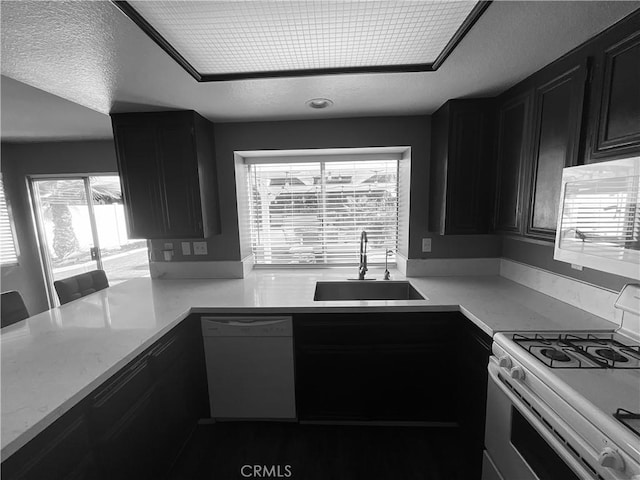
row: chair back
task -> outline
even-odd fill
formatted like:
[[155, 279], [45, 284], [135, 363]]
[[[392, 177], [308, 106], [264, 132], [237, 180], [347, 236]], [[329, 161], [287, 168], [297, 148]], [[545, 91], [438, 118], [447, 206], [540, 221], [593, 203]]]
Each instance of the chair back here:
[[54, 282], [54, 286], [59, 298], [61, 304], [65, 304], [95, 292], [109, 287], [108, 281], [104, 270], [95, 270], [60, 280]]
[[7, 326], [29, 317], [29, 313], [19, 292], [17, 291], [8, 291], [1, 294], [0, 302], [1, 316], [0, 321], [1, 327]]

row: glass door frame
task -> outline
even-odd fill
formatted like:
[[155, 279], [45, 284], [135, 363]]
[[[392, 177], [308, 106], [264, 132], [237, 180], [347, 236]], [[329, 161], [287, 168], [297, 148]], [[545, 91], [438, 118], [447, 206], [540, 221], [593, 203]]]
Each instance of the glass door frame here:
[[93, 242], [91, 250], [91, 260], [96, 261], [96, 269], [103, 269], [101, 252], [90, 183], [90, 177], [101, 176], [118, 176], [117, 172], [103, 172], [99, 173], [53, 174], [28, 175], [27, 179], [33, 217], [36, 233], [36, 241], [40, 254], [41, 269], [44, 277], [48, 302], [50, 309], [61, 305], [55, 291], [51, 257], [47, 245], [39, 193], [34, 184], [39, 181], [72, 180], [83, 180]]

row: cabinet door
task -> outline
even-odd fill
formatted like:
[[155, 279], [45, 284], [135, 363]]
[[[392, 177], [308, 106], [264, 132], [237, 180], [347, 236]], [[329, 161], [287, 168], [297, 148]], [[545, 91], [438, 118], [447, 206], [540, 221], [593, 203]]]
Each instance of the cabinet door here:
[[2, 478], [7, 480], [14, 479], [31, 479], [35, 480], [48, 479], [94, 479], [96, 474], [96, 467], [89, 439], [89, 432], [86, 417], [82, 414], [76, 414], [72, 410], [12, 456], [2, 464]]
[[553, 239], [555, 234], [563, 168], [577, 164], [587, 64], [583, 63], [574, 67], [536, 88], [534, 102], [534, 125], [529, 206], [526, 234], [533, 237]]
[[158, 478], [164, 466], [158, 459], [156, 446], [158, 439], [158, 420], [156, 416], [152, 390], [147, 390], [140, 399], [126, 410], [123, 415], [98, 441], [98, 454], [100, 471], [104, 480], [125, 478], [146, 479]]
[[198, 176], [198, 166], [195, 145], [194, 128], [193, 124], [176, 123], [159, 126], [158, 141], [160, 146], [161, 180], [161, 190], [165, 207], [166, 237], [177, 238], [203, 237], [203, 231], [202, 214]]
[[446, 225], [444, 234], [463, 234], [486, 233], [489, 228], [489, 214], [491, 205], [488, 199], [493, 168], [490, 162], [491, 156], [487, 150], [491, 143], [489, 124], [491, 119], [482, 103], [474, 108], [457, 108], [453, 105], [451, 111], [451, 127], [449, 153], [450, 159], [448, 176]]
[[460, 446], [467, 460], [462, 468], [465, 478], [480, 478], [484, 445], [486, 405], [488, 372], [487, 368], [491, 351], [491, 338], [468, 320], [464, 320], [460, 333], [458, 346], [465, 354], [458, 357], [458, 369], [460, 376], [458, 383], [458, 408], [462, 442]]
[[304, 420], [432, 421], [451, 422], [456, 418], [455, 366], [451, 367], [449, 355], [453, 349], [451, 343], [458, 324], [458, 316], [454, 314], [394, 313], [380, 315], [356, 313], [357, 314], [307, 315], [298, 317], [294, 323], [296, 343], [296, 392], [299, 417]]
[[598, 81], [602, 89], [599, 93], [600, 105], [593, 155], [596, 159], [607, 159], [637, 153], [640, 149], [640, 30], [605, 49], [599, 64], [600, 68]]
[[526, 153], [528, 142], [528, 133], [530, 124], [531, 91], [509, 100], [498, 108], [498, 145], [497, 149], [498, 161], [497, 170], [496, 229], [501, 231], [521, 233], [522, 227], [523, 193]]
[[161, 193], [160, 176], [160, 166], [158, 160], [158, 146], [156, 142], [157, 132], [155, 125], [119, 125], [114, 122], [114, 129], [118, 162], [124, 200], [129, 237], [148, 239], [164, 233], [166, 229], [163, 211], [164, 199]]
[[160, 421], [158, 425], [159, 434], [157, 449], [159, 461], [165, 468], [169, 468], [178, 455], [199, 420], [201, 411], [198, 407], [193, 373], [197, 367], [190, 363], [194, 346], [189, 344], [185, 329], [181, 326], [178, 330], [168, 335], [169, 338], [161, 340], [158, 346], [151, 351], [150, 358], [156, 380], [156, 397]]
[[145, 356], [126, 367], [121, 373], [111, 380], [92, 397], [91, 418], [92, 433], [96, 446], [98, 461], [104, 479], [123, 478], [152, 478], [159, 464], [154, 452], [159, 438], [157, 428], [158, 422], [157, 407], [151, 370]]

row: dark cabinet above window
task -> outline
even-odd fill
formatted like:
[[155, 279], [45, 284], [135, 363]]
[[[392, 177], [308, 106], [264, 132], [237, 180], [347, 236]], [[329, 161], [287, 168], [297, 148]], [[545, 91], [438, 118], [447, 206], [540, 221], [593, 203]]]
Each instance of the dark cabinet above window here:
[[219, 206], [213, 131], [213, 124], [193, 111], [111, 114], [129, 234], [131, 238], [159, 239], [166, 238], [204, 238], [220, 232]]
[[494, 171], [492, 155], [492, 101], [485, 99], [451, 100], [444, 104], [432, 117], [431, 136], [431, 158], [429, 218], [429, 230], [442, 234], [470, 234], [485, 233], [489, 231], [492, 205], [493, 177]]

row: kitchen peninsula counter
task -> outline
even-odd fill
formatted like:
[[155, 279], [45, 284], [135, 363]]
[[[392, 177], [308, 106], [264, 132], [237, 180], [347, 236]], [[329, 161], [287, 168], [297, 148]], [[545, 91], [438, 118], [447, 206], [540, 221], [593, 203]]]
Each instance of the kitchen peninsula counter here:
[[[313, 301], [316, 281], [344, 280], [353, 275], [353, 269], [255, 270], [243, 279], [199, 280], [171, 280], [140, 278], [123, 283], [37, 315], [2, 329], [1, 342], [2, 460], [6, 459], [125, 365], [192, 313], [270, 313], [374, 311], [460, 311], [490, 336], [499, 331], [614, 330], [616, 325], [606, 320], [498, 276], [448, 277], [428, 277], [407, 279], [426, 299], [422, 301]], [[371, 269], [369, 276], [382, 282], [382, 272]], [[392, 271], [392, 280], [406, 280], [399, 272]]]

